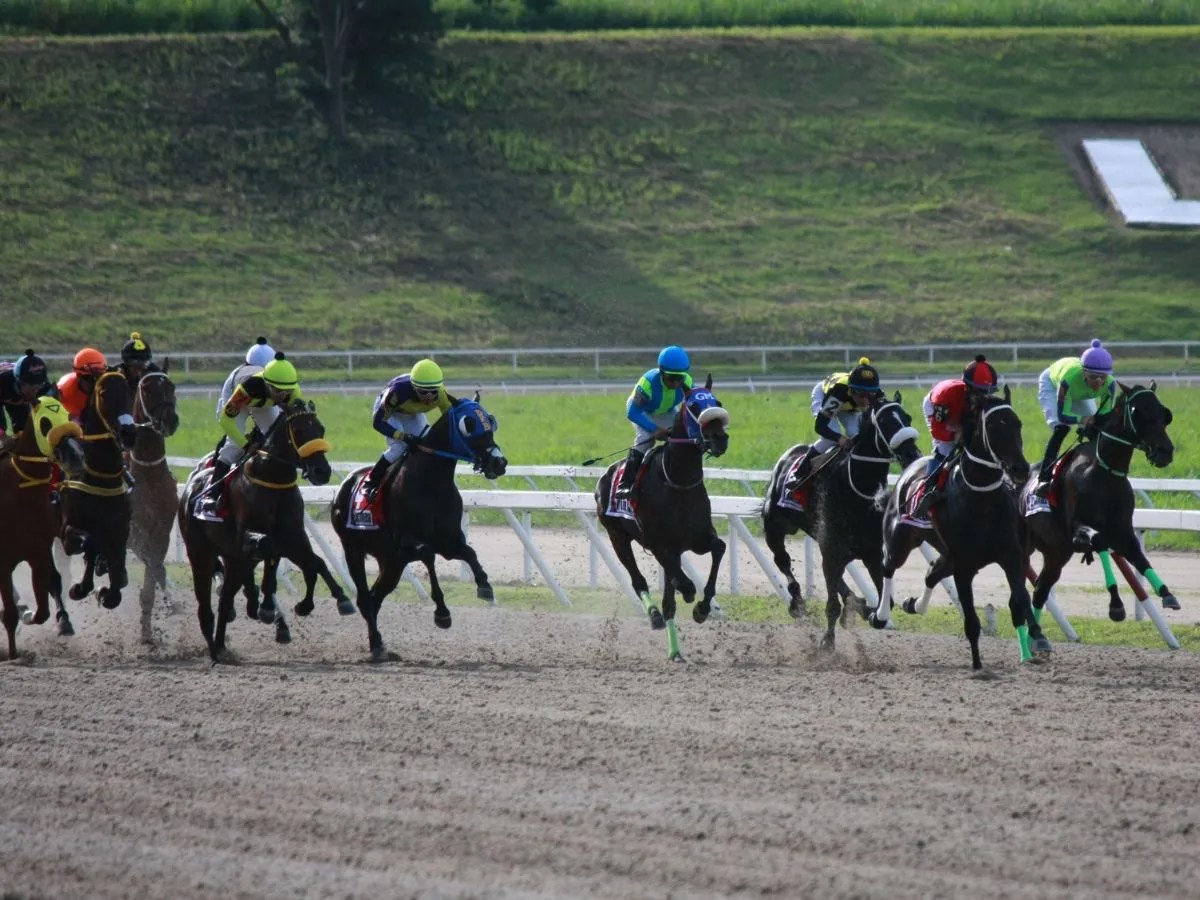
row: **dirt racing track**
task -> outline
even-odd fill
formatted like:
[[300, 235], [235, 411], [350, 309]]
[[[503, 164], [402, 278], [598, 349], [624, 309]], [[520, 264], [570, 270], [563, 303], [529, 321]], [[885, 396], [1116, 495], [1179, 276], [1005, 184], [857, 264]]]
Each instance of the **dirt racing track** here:
[[[294, 644], [276, 646], [271, 628], [239, 616], [229, 635], [240, 664], [212, 668], [203, 655], [192, 602], [181, 596], [173, 613], [156, 613], [157, 646], [139, 644], [135, 592], [114, 612], [74, 603], [76, 638], [60, 640], [49, 626], [21, 629], [22, 660], [0, 664], [0, 794], [4, 801], [0, 887], [3, 897], [1069, 897], [1195, 897], [1200, 869], [1200, 657], [1193, 653], [1056, 644], [1051, 663], [1020, 666], [1014, 643], [984, 638], [985, 674], [972, 677], [965, 640], [857, 627], [839, 633], [836, 654], [820, 653], [812, 626], [681, 621], [685, 666], [665, 662], [665, 644], [616, 592], [609, 616], [507, 610], [497, 563], [498, 609], [456, 608], [449, 632], [433, 627], [431, 605], [387, 604], [379, 622], [397, 661], [367, 665], [363, 622], [339, 616], [326, 596], [310, 619], [293, 621]], [[1173, 575], [1188, 623], [1199, 608], [1181, 574]]]

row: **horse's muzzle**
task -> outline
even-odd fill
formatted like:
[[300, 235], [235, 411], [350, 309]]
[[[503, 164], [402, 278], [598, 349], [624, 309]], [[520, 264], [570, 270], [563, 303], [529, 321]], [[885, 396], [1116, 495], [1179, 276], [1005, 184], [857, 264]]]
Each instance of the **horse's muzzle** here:
[[727, 434], [721, 433], [707, 436], [705, 440], [706, 448], [709, 454], [714, 457], [718, 457], [723, 455], [727, 451], [729, 438]]
[[1173, 445], [1169, 444], [1157, 444], [1146, 448], [1146, 455], [1151, 464], [1157, 468], [1163, 468], [1171, 464], [1173, 460]]
[[329, 462], [322, 456], [307, 459], [303, 468], [304, 477], [315, 486], [323, 486], [329, 482], [332, 472]]

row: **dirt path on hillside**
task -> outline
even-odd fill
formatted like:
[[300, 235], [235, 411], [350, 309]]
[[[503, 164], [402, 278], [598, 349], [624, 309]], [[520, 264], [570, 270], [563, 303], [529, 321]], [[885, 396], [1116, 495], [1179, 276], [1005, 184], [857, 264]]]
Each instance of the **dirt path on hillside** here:
[[[156, 618], [159, 646], [140, 646], [134, 602], [108, 613], [87, 602], [73, 607], [79, 635], [65, 642], [46, 628], [22, 629], [23, 661], [0, 664], [0, 793], [5, 799], [0, 880], [8, 897], [826, 897], [1193, 897], [1200, 868], [1195, 852], [1200, 825], [1200, 760], [1195, 751], [1200, 657], [1190, 653], [1059, 645], [1047, 665], [1020, 666], [1013, 643], [984, 638], [985, 677], [972, 677], [964, 640], [857, 627], [839, 634], [836, 654], [819, 653], [811, 626], [716, 622], [680, 625], [687, 665], [667, 664], [664, 640], [615, 600], [612, 616], [456, 608], [450, 631], [433, 628], [430, 606], [389, 603], [380, 622], [397, 661], [366, 665], [362, 620], [340, 617], [326, 600], [311, 619], [294, 621], [294, 644], [276, 646], [270, 629], [241, 617], [231, 627], [231, 644], [241, 664], [211, 668], [202, 656], [191, 604]], [[492, 558], [494, 575], [513, 562]]]

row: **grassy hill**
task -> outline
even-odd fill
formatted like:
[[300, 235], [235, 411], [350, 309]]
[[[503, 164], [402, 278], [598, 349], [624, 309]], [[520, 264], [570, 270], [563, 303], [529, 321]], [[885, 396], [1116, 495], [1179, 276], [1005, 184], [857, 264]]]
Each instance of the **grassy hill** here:
[[774, 31], [454, 37], [443, 45], [434, 71], [400, 74], [353, 110], [353, 142], [335, 144], [300, 102], [269, 36], [87, 40], [0, 40], [0, 289], [6, 346], [67, 350], [89, 341], [112, 347], [133, 327], [174, 350], [238, 347], [262, 331], [289, 348], [542, 345], [1016, 339], [1164, 339], [1197, 334], [1200, 237], [1187, 232], [1131, 232], [1115, 226], [1071, 149], [1083, 122], [1110, 133], [1145, 125], [1182, 191], [1200, 197], [1200, 110], [1183, 100], [1197, 89], [1200, 28], [1025, 31]]

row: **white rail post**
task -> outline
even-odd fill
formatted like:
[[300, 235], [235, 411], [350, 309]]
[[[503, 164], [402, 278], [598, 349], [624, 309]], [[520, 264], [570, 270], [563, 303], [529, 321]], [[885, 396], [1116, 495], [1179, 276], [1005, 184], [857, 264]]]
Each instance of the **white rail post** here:
[[617, 582], [639, 613], [644, 613], [641, 600], [633, 590], [628, 574], [613, 554], [606, 541], [606, 537], [601, 536], [588, 514], [581, 510], [575, 510], [577, 519], [583, 526], [589, 538], [590, 543], [594, 551], [598, 552]]
[[739, 543], [737, 532], [731, 527], [728, 535], [727, 550], [729, 581], [729, 595], [736, 595], [740, 594], [738, 547]]
[[732, 528], [737, 531], [746, 547], [756, 559], [765, 575], [774, 587], [778, 596], [786, 602], [790, 602], [790, 597], [781, 574], [775, 568], [773, 562], [759, 545], [742, 520], [740, 516], [730, 515], [729, 517]]
[[562, 604], [566, 606], [572, 606], [571, 601], [563, 589], [558, 583], [551, 568], [536, 546], [530, 534], [525, 531], [520, 522], [510, 509], [504, 507], [502, 511], [507, 521], [536, 563], [548, 586]]

